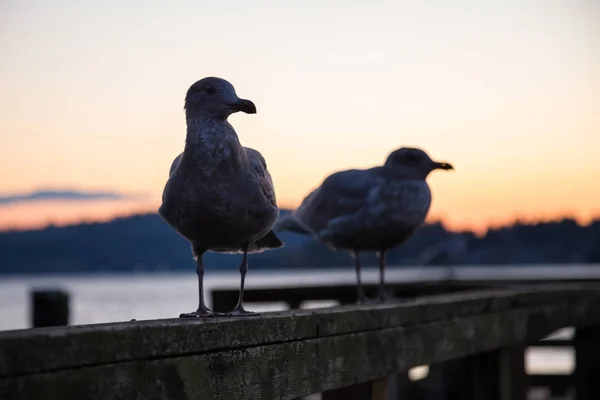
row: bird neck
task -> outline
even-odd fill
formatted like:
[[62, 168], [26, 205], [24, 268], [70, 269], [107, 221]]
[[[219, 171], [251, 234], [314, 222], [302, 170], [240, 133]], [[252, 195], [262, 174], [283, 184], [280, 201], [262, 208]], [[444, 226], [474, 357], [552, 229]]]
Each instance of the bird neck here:
[[184, 149], [184, 158], [191, 160], [196, 160], [203, 163], [211, 159], [218, 159], [218, 164], [232, 164], [229, 166], [235, 168], [242, 164], [245, 154], [234, 129], [225, 119], [210, 118], [202, 115], [186, 116], [187, 128], [186, 141]]

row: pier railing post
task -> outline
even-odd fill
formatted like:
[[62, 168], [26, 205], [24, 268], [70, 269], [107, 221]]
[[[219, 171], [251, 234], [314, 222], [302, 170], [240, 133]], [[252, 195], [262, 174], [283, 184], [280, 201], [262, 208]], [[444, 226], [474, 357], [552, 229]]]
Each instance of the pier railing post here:
[[435, 391], [434, 399], [439, 400], [526, 400], [527, 378], [524, 365], [524, 347], [518, 346], [478, 354], [430, 366], [430, 373], [425, 383]]
[[574, 374], [576, 397], [577, 400], [596, 400], [600, 399], [600, 326], [589, 327], [591, 328], [576, 329], [575, 336], [573, 341], [575, 352], [575, 370]]
[[500, 400], [526, 400], [529, 385], [528, 378], [525, 368], [525, 346], [517, 346], [502, 349], [498, 351], [499, 363], [499, 396]]
[[31, 291], [30, 296], [31, 301], [30, 310], [30, 323], [32, 327], [69, 326], [69, 294], [61, 290], [55, 290], [37, 289]]

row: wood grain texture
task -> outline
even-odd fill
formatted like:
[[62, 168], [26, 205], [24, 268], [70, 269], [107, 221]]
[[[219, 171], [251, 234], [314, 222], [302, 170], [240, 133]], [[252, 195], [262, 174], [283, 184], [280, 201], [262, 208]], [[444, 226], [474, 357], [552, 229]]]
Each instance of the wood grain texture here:
[[296, 310], [278, 313], [266, 313], [260, 318], [219, 318], [200, 320], [189, 320], [175, 319], [114, 323], [0, 332], [0, 377], [134, 360], [160, 358], [206, 352], [235, 347], [244, 347], [370, 331], [421, 323], [451, 319], [548, 303], [554, 300], [567, 301], [571, 298], [583, 298], [600, 295], [600, 285], [584, 284], [568, 285], [544, 285], [513, 289], [477, 291], [450, 295], [441, 295], [415, 299], [396, 304], [361, 306], [354, 305], [315, 310]]
[[582, 327], [600, 325], [600, 287], [592, 285], [553, 285], [543, 287], [456, 294], [396, 304], [372, 306], [351, 306], [329, 309], [267, 314], [263, 317], [243, 319], [215, 319], [210, 322], [174, 320], [111, 324], [5, 332], [0, 335], [0, 399], [154, 399], [158, 400], [227, 399], [287, 399], [383, 378], [418, 365], [426, 365], [538, 340], [555, 330], [567, 326]]

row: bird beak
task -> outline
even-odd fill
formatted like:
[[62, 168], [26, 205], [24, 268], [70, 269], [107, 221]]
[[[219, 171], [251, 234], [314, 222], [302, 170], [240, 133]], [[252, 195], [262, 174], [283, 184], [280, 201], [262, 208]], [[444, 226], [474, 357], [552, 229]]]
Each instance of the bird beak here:
[[444, 162], [434, 162], [433, 165], [433, 169], [452, 170], [454, 170], [453, 166], [451, 164]]
[[244, 99], [238, 99], [238, 101], [234, 103], [229, 103], [228, 105], [230, 109], [234, 112], [238, 112], [241, 111], [248, 114], [255, 114], [256, 112], [256, 107], [252, 101]]

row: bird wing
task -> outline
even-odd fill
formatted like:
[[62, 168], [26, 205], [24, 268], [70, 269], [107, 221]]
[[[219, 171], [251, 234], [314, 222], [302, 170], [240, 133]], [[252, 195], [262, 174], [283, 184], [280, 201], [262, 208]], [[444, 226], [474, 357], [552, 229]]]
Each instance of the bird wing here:
[[276, 197], [271, 175], [268, 171], [266, 161], [259, 151], [248, 147], [243, 147], [250, 161], [252, 167], [259, 180], [261, 190], [263, 194], [273, 206], [276, 206]]
[[313, 232], [317, 233], [326, 228], [331, 221], [337, 218], [353, 215], [361, 210], [367, 201], [371, 190], [380, 184], [380, 178], [369, 170], [362, 170], [354, 169], [334, 173], [325, 179], [321, 185], [307, 196], [294, 214], [299, 223]]
[[169, 172], [169, 176], [171, 176], [179, 164], [180, 161], [182, 157], [183, 153], [180, 153], [173, 161], [170, 168]]
[[[178, 166], [181, 160], [183, 153], [180, 153], [173, 161], [170, 168], [169, 173], [169, 177], [171, 177]], [[163, 202], [165, 199], [168, 183], [167, 184], [163, 190], [162, 199]]]

